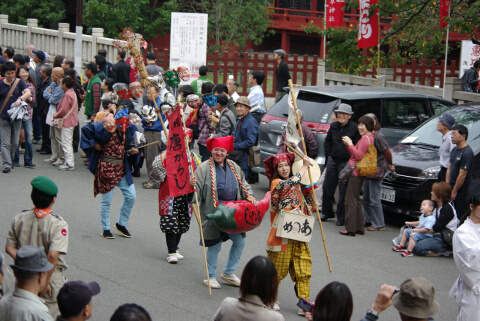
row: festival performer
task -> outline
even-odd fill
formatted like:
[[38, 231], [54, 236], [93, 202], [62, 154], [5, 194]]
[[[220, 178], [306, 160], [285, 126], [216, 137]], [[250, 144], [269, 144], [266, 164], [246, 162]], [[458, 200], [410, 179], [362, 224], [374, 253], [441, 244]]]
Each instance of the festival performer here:
[[[157, 156], [153, 162], [153, 169], [154, 175], [161, 181], [158, 195], [160, 222], [160, 229], [165, 235], [168, 252], [167, 261], [172, 264], [176, 263], [185, 257], [179, 253], [179, 244], [182, 234], [186, 233], [189, 229], [193, 208], [188, 202], [188, 194], [175, 197], [171, 197], [168, 184], [166, 165], [166, 151]], [[200, 165], [200, 159], [195, 153], [191, 152], [193, 171]], [[188, 145], [193, 135], [192, 129], [185, 129], [185, 143]], [[184, 155], [187, 159], [187, 154]]]
[[[211, 288], [217, 289], [221, 287], [216, 278], [217, 258], [221, 248], [221, 243], [229, 239], [233, 242], [226, 265], [221, 276], [222, 280], [236, 286], [240, 286], [240, 280], [235, 274], [244, 247], [246, 242], [246, 234], [242, 233], [234, 234], [221, 231], [212, 220], [206, 220], [206, 214], [214, 212], [214, 208], [224, 202], [245, 199], [251, 201], [256, 207], [257, 203], [254, 197], [250, 186], [247, 182], [243, 172], [238, 164], [226, 159], [227, 153], [233, 151], [233, 136], [228, 136], [208, 139], [207, 144], [208, 151], [211, 151], [212, 155], [208, 160], [199, 165], [190, 181], [191, 186], [196, 187], [205, 241], [205, 246], [208, 247], [207, 256], [207, 261], [209, 278]], [[204, 279], [203, 283], [208, 286], [208, 280]], [[191, 202], [196, 202], [194, 197]]]
[[[289, 272], [293, 282], [295, 282], [295, 291], [298, 298], [310, 299], [311, 258], [308, 243], [294, 240], [277, 237], [277, 226], [280, 215], [277, 215], [284, 210], [290, 210], [299, 209], [306, 215], [311, 215], [312, 211], [312, 201], [310, 192], [303, 195], [301, 188], [301, 179], [305, 174], [310, 163], [310, 159], [306, 155], [303, 159], [303, 165], [297, 174], [293, 175], [292, 170], [292, 164], [294, 160], [294, 154], [283, 153], [278, 155], [270, 157], [264, 160], [265, 169], [267, 178], [272, 181], [270, 190], [271, 194], [270, 210], [271, 220], [271, 229], [266, 244], [267, 255], [274, 263], [278, 272], [279, 281], [283, 280]], [[300, 315], [305, 315], [301, 308], [298, 313]], [[274, 308], [279, 309], [277, 302]]]
[[82, 134], [81, 147], [84, 151], [89, 161], [88, 169], [95, 175], [94, 182], [94, 197], [102, 193], [102, 198], [100, 208], [100, 215], [103, 231], [102, 236], [107, 239], [113, 239], [114, 237], [110, 230], [110, 207], [112, 200], [114, 187], [118, 186], [122, 191], [124, 198], [119, 217], [114, 227], [125, 237], [130, 239], [131, 235], [126, 228], [135, 200], [136, 194], [130, 169], [127, 150], [132, 154], [137, 154], [138, 150], [132, 145], [132, 138], [136, 131], [136, 127], [128, 122], [128, 110], [124, 108], [116, 112], [115, 119], [112, 114], [108, 114], [103, 118], [102, 122], [90, 123], [82, 128]]

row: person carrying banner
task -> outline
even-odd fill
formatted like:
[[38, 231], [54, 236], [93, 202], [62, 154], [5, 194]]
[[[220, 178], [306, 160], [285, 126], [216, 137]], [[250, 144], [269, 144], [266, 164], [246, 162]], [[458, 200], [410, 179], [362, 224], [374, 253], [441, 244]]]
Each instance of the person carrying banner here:
[[[128, 238], [132, 237], [126, 228], [135, 201], [136, 195], [128, 159], [128, 151], [132, 154], [137, 154], [138, 150], [132, 145], [132, 139], [137, 129], [134, 125], [128, 123], [128, 109], [119, 109], [114, 118], [112, 114], [107, 114], [101, 122], [90, 123], [82, 128], [82, 134], [81, 147], [84, 151], [89, 161], [88, 168], [95, 176], [94, 181], [94, 197], [101, 193], [102, 195], [100, 210], [100, 214], [103, 231], [102, 236], [108, 239], [113, 239], [114, 237], [110, 230], [110, 206], [112, 201], [114, 188], [118, 186], [122, 191], [124, 198], [119, 217], [115, 227], [124, 237]], [[124, 124], [121, 123], [126, 120]]]
[[[182, 235], [189, 230], [191, 217], [193, 212], [192, 205], [188, 204], [188, 195], [182, 195], [175, 197], [171, 197], [167, 179], [166, 160], [167, 151], [165, 151], [156, 157], [152, 165], [154, 175], [158, 177], [160, 184], [158, 197], [160, 221], [160, 229], [165, 235], [168, 251], [167, 262], [173, 264], [184, 258], [179, 252], [178, 247]], [[193, 170], [195, 170], [200, 163], [199, 157], [194, 153], [190, 151], [191, 155]], [[188, 145], [193, 135], [193, 131], [188, 128], [185, 131], [185, 143]]]
[[[290, 239], [282, 238], [277, 236], [277, 226], [280, 212], [301, 209], [304, 215], [309, 215], [313, 212], [311, 194], [307, 193], [303, 196], [301, 188], [301, 179], [310, 164], [310, 160], [306, 155], [303, 160], [303, 164], [298, 173], [294, 175], [292, 171], [292, 166], [294, 159], [294, 155], [289, 153], [283, 153], [278, 155], [272, 156], [264, 160], [265, 169], [267, 178], [272, 181], [270, 189], [271, 195], [270, 207], [271, 229], [267, 241], [266, 249], [268, 257], [273, 261], [278, 272], [279, 281], [285, 278], [289, 272], [293, 282], [295, 282], [295, 291], [298, 298], [310, 299], [311, 258], [308, 243]], [[298, 315], [304, 315], [304, 311], [300, 309]]]
[[[255, 205], [257, 204], [250, 186], [246, 181], [244, 174], [239, 165], [231, 161], [226, 159], [227, 153], [233, 151], [233, 136], [207, 139], [207, 148], [213, 154], [208, 160], [199, 165], [194, 174], [190, 180], [190, 185], [196, 188], [199, 200], [198, 200], [205, 241], [205, 246], [208, 247], [207, 256], [208, 273], [209, 280], [202, 281], [207, 286], [209, 281], [212, 288], [217, 289], [221, 287], [216, 278], [217, 258], [221, 248], [221, 243], [229, 239], [233, 242], [226, 265], [220, 277], [225, 281], [236, 286], [240, 286], [240, 279], [235, 275], [235, 271], [239, 263], [242, 252], [246, 242], [246, 233], [233, 234], [224, 232], [218, 229], [214, 221], [210, 220], [206, 220], [206, 214], [213, 213], [215, 208], [220, 204], [227, 201], [240, 200], [248, 200]], [[196, 203], [195, 197], [191, 202]]]

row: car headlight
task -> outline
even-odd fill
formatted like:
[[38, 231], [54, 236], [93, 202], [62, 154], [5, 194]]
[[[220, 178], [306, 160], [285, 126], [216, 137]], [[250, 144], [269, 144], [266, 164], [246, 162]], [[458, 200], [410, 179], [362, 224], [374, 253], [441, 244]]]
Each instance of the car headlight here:
[[420, 178], [427, 179], [436, 179], [438, 178], [438, 174], [440, 170], [440, 166], [434, 166], [436, 167], [431, 167], [424, 170], [420, 173], [418, 177]]

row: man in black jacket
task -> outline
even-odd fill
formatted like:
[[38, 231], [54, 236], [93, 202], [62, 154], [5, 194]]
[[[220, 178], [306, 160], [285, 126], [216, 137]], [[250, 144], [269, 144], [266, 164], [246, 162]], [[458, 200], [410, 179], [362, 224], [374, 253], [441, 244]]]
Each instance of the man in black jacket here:
[[116, 84], [117, 83], [124, 83], [128, 85], [130, 84], [130, 72], [131, 68], [129, 64], [124, 60], [126, 56], [126, 51], [118, 51], [117, 56], [118, 63], [117, 61], [117, 63], [113, 65], [113, 78]]
[[[350, 120], [353, 113], [351, 105], [342, 103], [336, 111], [338, 120], [332, 124], [326, 138], [324, 145], [325, 153], [328, 157], [327, 161], [325, 179], [322, 187], [323, 191], [322, 210], [321, 220], [325, 221], [329, 218], [335, 218], [333, 210], [334, 196], [337, 186], [339, 173], [346, 165], [350, 157], [350, 155], [342, 141], [342, 136], [348, 136], [352, 141], [354, 145], [360, 140], [360, 136], [357, 123]], [[346, 188], [346, 184], [339, 184], [339, 197], [337, 201], [337, 219], [336, 226], [344, 225], [345, 221], [344, 203]]]
[[471, 68], [465, 71], [465, 72], [461, 79], [462, 79], [462, 91], [473, 92], [477, 93], [478, 91], [478, 73], [480, 70], [480, 60], [477, 60]]
[[51, 154], [50, 126], [46, 123], [46, 119], [49, 108], [49, 104], [47, 100], [43, 97], [43, 93], [46, 88], [50, 85], [52, 81], [51, 77], [52, 71], [52, 67], [47, 64], [42, 64], [39, 71], [40, 77], [37, 81], [36, 94], [36, 102], [39, 113], [42, 132], [42, 143], [41, 148], [36, 150], [42, 154]]
[[288, 67], [284, 60], [286, 53], [283, 49], [278, 49], [274, 51], [274, 58], [278, 65], [276, 72], [277, 81], [276, 84], [276, 94], [275, 103], [279, 101], [288, 91], [283, 89], [288, 86], [288, 80], [291, 79]]

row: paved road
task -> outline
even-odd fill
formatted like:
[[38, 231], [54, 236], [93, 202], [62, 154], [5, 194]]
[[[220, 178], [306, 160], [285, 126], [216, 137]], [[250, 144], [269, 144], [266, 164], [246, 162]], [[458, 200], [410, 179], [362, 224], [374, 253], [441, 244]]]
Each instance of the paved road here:
[[[145, 181], [146, 171], [142, 169], [142, 177], [134, 179], [138, 197], [127, 229], [134, 235], [131, 239], [123, 238], [113, 231], [117, 239], [107, 241], [100, 236], [101, 230], [99, 212], [100, 197], [93, 198], [93, 178], [76, 153], [76, 170], [72, 172], [63, 172], [50, 165], [44, 164], [42, 156], [35, 152], [34, 161], [37, 165], [37, 169], [18, 168], [9, 174], [0, 174], [1, 208], [0, 238], [5, 241], [12, 217], [21, 210], [33, 208], [30, 199], [30, 180], [38, 175], [50, 176], [58, 185], [60, 190], [54, 210], [65, 218], [70, 228], [67, 277], [71, 280], [97, 281], [103, 290], [94, 300], [94, 314], [92, 320], [108, 320], [117, 306], [123, 303], [134, 302], [144, 306], [155, 320], [210, 320], [225, 297], [238, 295], [238, 289], [224, 284], [210, 296], [202, 281], [205, 275], [205, 267], [201, 248], [198, 244], [199, 238], [198, 224], [193, 218], [190, 231], [183, 236], [180, 246], [185, 259], [174, 266], [166, 262], [167, 252], [164, 236], [159, 229], [157, 190], [143, 190], [140, 184]], [[393, 220], [385, 232], [369, 232], [364, 236], [350, 237], [340, 236], [333, 220], [323, 224], [333, 270], [329, 274], [318, 224], [310, 246], [313, 263], [313, 276], [311, 280], [312, 300], [323, 286], [334, 280], [345, 282], [351, 289], [354, 299], [354, 310], [352, 320], [360, 320], [373, 301], [380, 286], [384, 283], [399, 285], [405, 278], [424, 276], [436, 285], [436, 298], [442, 306], [436, 320], [455, 320], [456, 306], [454, 300], [448, 297], [448, 291], [458, 275], [452, 258], [426, 258], [418, 257], [404, 258], [391, 250], [391, 240], [398, 232], [399, 220]], [[260, 227], [247, 235], [247, 242], [238, 271], [239, 277], [247, 261], [255, 255], [265, 255], [264, 248], [269, 229], [269, 219], [267, 215]], [[286, 320], [301, 320], [296, 314], [297, 310], [292, 281], [287, 277], [279, 287], [279, 299], [282, 313]], [[122, 199], [120, 191], [116, 190], [112, 210], [111, 225], [115, 224]], [[268, 189], [268, 181], [262, 176], [260, 183], [252, 186], [257, 199], [261, 198]], [[231, 243], [226, 242], [219, 256], [219, 275], [225, 263]], [[400, 320], [397, 311], [392, 307], [381, 315], [381, 320]]]

